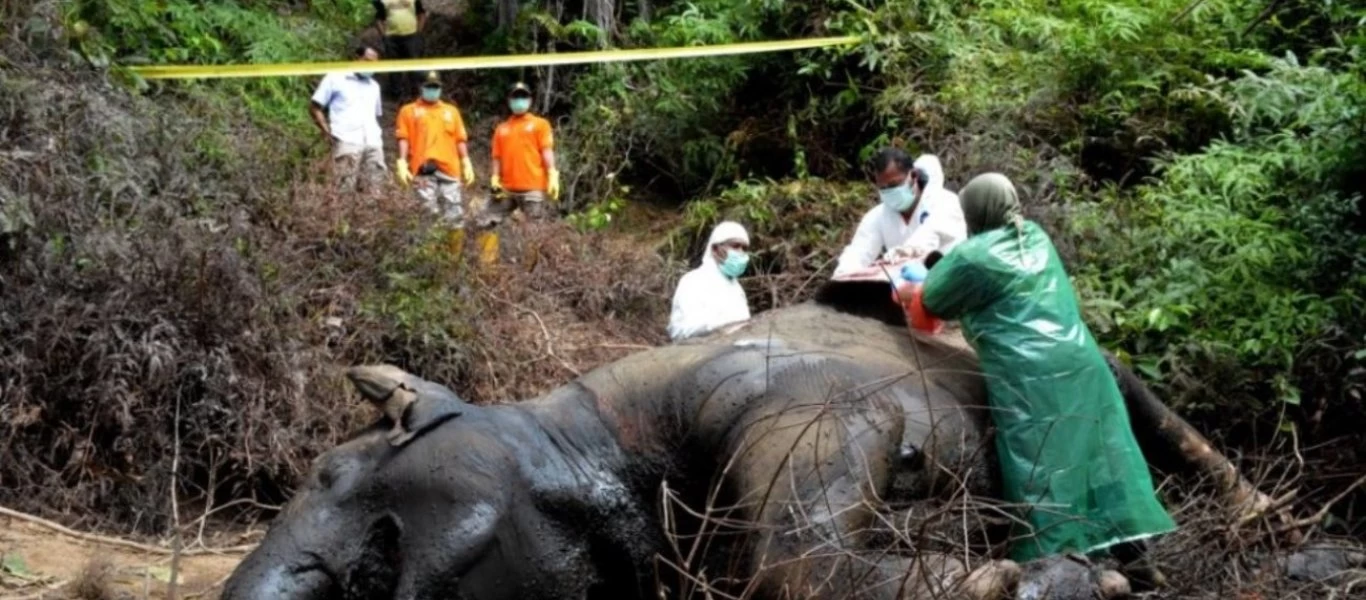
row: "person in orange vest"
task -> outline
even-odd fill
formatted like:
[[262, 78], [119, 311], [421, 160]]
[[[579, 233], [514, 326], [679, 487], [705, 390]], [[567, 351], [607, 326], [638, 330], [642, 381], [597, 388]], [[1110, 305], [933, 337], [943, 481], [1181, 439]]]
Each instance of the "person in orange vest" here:
[[460, 111], [456, 105], [441, 100], [442, 82], [437, 71], [430, 71], [423, 82], [419, 99], [405, 105], [399, 111], [396, 121], [396, 137], [399, 151], [396, 166], [397, 179], [405, 186], [412, 184], [426, 208], [452, 221], [457, 229], [463, 226], [464, 209], [462, 198], [462, 183], [466, 186], [473, 184], [475, 179], [473, 168], [468, 156], [467, 133]]
[[560, 176], [555, 163], [552, 128], [548, 120], [529, 112], [533, 94], [527, 84], [516, 82], [506, 98], [512, 115], [496, 127], [492, 141], [492, 159], [490, 185], [495, 195], [489, 200], [488, 211], [492, 221], [500, 221], [518, 206], [528, 218], [542, 218], [546, 212], [546, 198], [557, 202], [560, 190]]

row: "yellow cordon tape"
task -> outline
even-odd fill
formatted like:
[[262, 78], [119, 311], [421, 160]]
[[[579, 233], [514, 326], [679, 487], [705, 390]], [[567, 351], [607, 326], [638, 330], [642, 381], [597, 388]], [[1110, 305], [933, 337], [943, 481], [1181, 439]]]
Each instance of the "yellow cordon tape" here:
[[[757, 42], [701, 46], [491, 56], [428, 58], [364, 62], [364, 70], [376, 72], [394, 72], [424, 70], [455, 70], [618, 62], [641, 60], [732, 55], [816, 48], [856, 43], [861, 40], [856, 36], [847, 36], [766, 42]], [[337, 72], [348, 73], [358, 71], [358, 61], [334, 61], [328, 62], [275, 64], [129, 66], [130, 70], [147, 79], [230, 78], [317, 75]]]

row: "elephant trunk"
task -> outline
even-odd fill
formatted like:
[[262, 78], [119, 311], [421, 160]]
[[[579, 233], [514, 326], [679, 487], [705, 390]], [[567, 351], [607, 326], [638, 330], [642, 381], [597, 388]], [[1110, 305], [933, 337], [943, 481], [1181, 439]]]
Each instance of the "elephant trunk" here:
[[291, 556], [287, 553], [276, 551], [263, 545], [252, 552], [234, 571], [225, 583], [220, 600], [262, 600], [267, 599], [290, 600], [323, 600], [332, 592], [333, 580], [320, 566], [308, 565], [303, 556]]

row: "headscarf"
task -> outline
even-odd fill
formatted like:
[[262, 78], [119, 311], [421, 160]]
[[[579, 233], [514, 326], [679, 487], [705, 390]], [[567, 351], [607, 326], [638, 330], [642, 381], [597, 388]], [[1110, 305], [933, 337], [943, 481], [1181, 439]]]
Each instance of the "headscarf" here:
[[715, 244], [732, 240], [738, 240], [748, 244], [749, 238], [747, 232], [743, 226], [733, 221], [723, 221], [714, 228], [704, 250], [702, 261], [703, 265], [717, 266], [712, 250]]
[[976, 176], [959, 192], [961, 205], [969, 237], [1011, 224], [1019, 228], [1022, 224], [1021, 209], [1015, 187], [1007, 177], [997, 172], [990, 172]]

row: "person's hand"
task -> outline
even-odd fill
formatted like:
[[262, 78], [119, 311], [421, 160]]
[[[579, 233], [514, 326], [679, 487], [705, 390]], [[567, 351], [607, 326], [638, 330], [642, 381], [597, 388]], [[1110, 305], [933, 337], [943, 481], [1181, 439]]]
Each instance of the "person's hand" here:
[[490, 176], [490, 187], [493, 191], [497, 192], [501, 192], [503, 188], [500, 176], [496, 172]]
[[898, 247], [889, 250], [883, 257], [889, 263], [893, 263], [916, 260], [922, 257], [926, 254], [923, 250], [914, 248], [904, 247]]
[[469, 186], [475, 182], [475, 175], [472, 164], [467, 159], [463, 163], [463, 173], [464, 185]]
[[560, 175], [558, 169], [551, 169], [549, 172], [549, 180], [548, 193], [551, 199], [556, 201], [559, 199], [560, 187]]
[[413, 177], [410, 171], [408, 161], [404, 158], [397, 158], [395, 173], [398, 181], [403, 187], [407, 187], [411, 184]]

